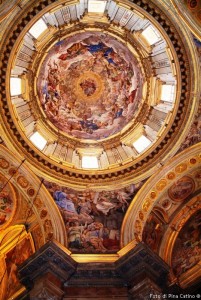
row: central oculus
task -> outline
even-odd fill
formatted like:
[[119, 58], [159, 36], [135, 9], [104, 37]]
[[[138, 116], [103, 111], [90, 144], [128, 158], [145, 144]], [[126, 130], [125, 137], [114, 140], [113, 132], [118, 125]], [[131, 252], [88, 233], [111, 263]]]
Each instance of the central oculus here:
[[60, 130], [75, 138], [97, 140], [106, 138], [121, 131], [134, 117], [139, 108], [139, 102], [142, 98], [142, 91], [143, 77], [138, 63], [132, 52], [122, 43], [114, 37], [100, 32], [86, 32], [79, 33], [58, 42], [50, 49], [43, 62], [40, 69], [37, 81], [37, 90], [41, 105], [47, 117], [52, 124]]

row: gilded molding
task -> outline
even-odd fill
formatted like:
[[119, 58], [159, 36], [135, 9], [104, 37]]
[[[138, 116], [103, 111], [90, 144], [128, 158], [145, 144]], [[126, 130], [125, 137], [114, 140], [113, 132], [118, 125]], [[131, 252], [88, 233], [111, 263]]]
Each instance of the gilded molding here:
[[[140, 241], [142, 240], [142, 235], [147, 219], [155, 205], [157, 204], [161, 196], [166, 191], [175, 183], [175, 179], [179, 180], [179, 179], [200, 167], [201, 163], [200, 148], [200, 143], [184, 151], [180, 154], [171, 159], [169, 163], [160, 169], [157, 174], [155, 174], [151, 177], [149, 179], [136, 195], [130, 205], [127, 211], [122, 224], [121, 232], [121, 247], [125, 246], [133, 240]], [[195, 189], [199, 190], [199, 184]], [[141, 214], [138, 212], [141, 211]]]
[[[21, 165], [19, 169], [20, 161], [16, 159], [14, 155], [9, 151], [4, 146], [0, 145], [0, 162], [1, 172], [4, 176], [10, 180], [13, 185], [21, 192], [24, 198], [27, 202], [29, 207], [33, 210], [39, 223], [43, 233], [43, 243], [54, 238], [66, 246], [66, 239], [65, 230], [62, 218], [58, 209], [52, 198], [49, 193], [42, 184], [39, 191], [40, 180], [35, 176], [27, 166], [25, 162]], [[54, 219], [54, 223], [50, 221]]]
[[[192, 53], [185, 53], [186, 49], [177, 30], [174, 26], [164, 13], [151, 2], [146, 3], [139, 0], [138, 5], [129, 3], [140, 11], [145, 13], [162, 32], [166, 36], [170, 38], [169, 43], [174, 53], [176, 66], [180, 72], [182, 83], [178, 91], [178, 110], [174, 112], [174, 122], [171, 124], [166, 124], [166, 130], [155, 146], [151, 147], [148, 151], [124, 164], [115, 164], [114, 167], [104, 170], [90, 171], [80, 170], [69, 167], [63, 163], [48, 158], [35, 148], [33, 149], [30, 142], [29, 144], [24, 135], [19, 133], [17, 129], [18, 125], [14, 123], [11, 114], [10, 116], [11, 108], [6, 101], [5, 84], [10, 78], [6, 78], [7, 68], [11, 66], [8, 62], [9, 54], [12, 50], [17, 38], [23, 34], [23, 28], [29, 29], [35, 20], [34, 16], [40, 17], [47, 9], [57, 6], [50, 1], [38, 1], [32, 9], [27, 6], [25, 12], [26, 17], [22, 17], [23, 11], [19, 16], [20, 19], [15, 20], [15, 27], [13, 27], [14, 32], [9, 32], [2, 41], [2, 62], [1, 75], [2, 81], [1, 90], [2, 104], [0, 108], [1, 110], [3, 129], [3, 136], [8, 144], [20, 152], [22, 157], [26, 157], [29, 162], [29, 165], [39, 176], [55, 178], [55, 181], [59, 180], [69, 184], [69, 186], [76, 188], [78, 183], [83, 190], [87, 185], [96, 186], [104, 186], [106, 187], [114, 181], [127, 185], [134, 181], [139, 181], [149, 176], [159, 168], [157, 166], [162, 159], [163, 163], [176, 152], [180, 141], [184, 138], [182, 134], [184, 127], [189, 127], [192, 122], [193, 115], [192, 111], [196, 111], [196, 95], [189, 97], [189, 94], [194, 90], [198, 89], [198, 82], [194, 81], [194, 86], [190, 85], [193, 79], [198, 73], [194, 51], [192, 48]], [[193, 57], [194, 70], [194, 74], [190, 73], [188, 57]], [[190, 43], [190, 38], [186, 34], [187, 44]], [[5, 134], [10, 137], [9, 139], [5, 137]], [[176, 57], [181, 61], [178, 63]], [[158, 24], [163, 27], [160, 28]]]

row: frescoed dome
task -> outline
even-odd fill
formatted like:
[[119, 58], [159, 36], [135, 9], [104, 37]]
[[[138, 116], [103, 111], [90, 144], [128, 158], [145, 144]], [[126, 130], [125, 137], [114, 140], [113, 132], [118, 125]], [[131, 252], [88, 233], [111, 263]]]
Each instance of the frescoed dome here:
[[0, 299], [55, 298], [71, 299], [92, 298], [107, 299], [111, 298], [126, 299], [146, 299], [149, 291], [159, 297], [167, 292], [180, 295], [184, 292], [198, 294], [195, 290], [199, 290], [201, 246], [200, 240], [201, 196], [201, 92], [200, 78], [201, 54], [201, 42], [199, 20], [201, 5], [198, 0], [139, 0], [135, 1], [93, 0], [70, 1], [64, 0], [0, 0], [0, 7], [0, 100]]
[[[46, 179], [56, 176], [56, 181], [61, 181], [63, 185], [69, 184], [71, 188], [79, 189], [103, 187], [107, 189], [108, 183], [113, 185], [113, 189], [121, 188], [122, 178], [126, 179], [122, 187], [145, 179], [158, 170], [161, 159], [163, 163], [177, 152], [180, 146], [180, 138], [185, 128], [189, 130], [192, 119], [191, 108], [197, 105], [196, 99], [191, 99], [190, 94], [194, 95], [193, 85], [191, 85], [188, 51], [184, 51], [186, 41], [179, 40], [180, 28], [175, 27], [164, 13], [163, 19], [157, 10], [150, 14], [152, 8], [143, 4], [129, 3], [129, 8], [123, 7], [118, 3], [108, 2], [103, 13], [97, 18], [96, 13], [87, 10], [83, 3], [72, 5], [66, 3], [60, 7], [53, 1], [50, 6], [37, 17], [30, 16], [30, 23], [19, 25], [18, 32], [10, 36], [9, 52], [5, 48], [3, 79], [10, 83], [7, 91], [2, 83], [2, 100], [9, 99], [7, 104], [3, 102], [2, 106], [4, 110], [2, 124], [8, 127], [20, 153], [28, 153], [28, 161], [38, 175]], [[25, 29], [18, 37], [21, 27]]]
[[37, 84], [39, 97], [44, 111], [48, 119], [60, 130], [68, 134], [77, 138], [92, 139], [96, 140], [105, 138], [119, 132], [133, 117], [136, 112], [139, 102], [142, 97], [142, 86], [143, 78], [137, 61], [128, 48], [124, 46], [121, 42], [107, 34], [95, 32], [90, 32], [86, 33], [80, 33], [56, 43], [49, 51], [41, 67]]

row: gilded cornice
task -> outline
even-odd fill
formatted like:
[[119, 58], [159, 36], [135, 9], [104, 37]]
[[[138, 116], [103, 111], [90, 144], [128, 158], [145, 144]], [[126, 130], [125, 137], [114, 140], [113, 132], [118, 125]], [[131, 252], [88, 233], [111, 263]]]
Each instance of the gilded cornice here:
[[[178, 180], [185, 176], [188, 176], [197, 169], [200, 170], [201, 160], [200, 143], [184, 151], [178, 155], [173, 158], [155, 174], [151, 177], [148, 180], [141, 190], [137, 193], [129, 207], [124, 218], [122, 226], [122, 234], [121, 239], [122, 243], [122, 247], [126, 245], [132, 241], [136, 243], [142, 240], [142, 234], [148, 217], [161, 198]], [[190, 209], [188, 204], [181, 210], [177, 210], [172, 217], [175, 221], [179, 219], [173, 217], [179, 213], [185, 220], [183, 224], [184, 224], [188, 217], [188, 212], [184, 217], [183, 210]], [[195, 188], [199, 194], [200, 188], [198, 184]]]
[[15, 9], [18, 4], [19, 4], [20, 0], [10, 0], [9, 3], [5, 0], [2, 0], [0, 3], [0, 23], [10, 14], [11, 14], [14, 9]]
[[[27, 203], [30, 212], [26, 211], [27, 215], [31, 217], [32, 210], [34, 212], [35, 216], [40, 227], [41, 226], [43, 243], [52, 239], [53, 237], [66, 246], [66, 235], [64, 234], [65, 230], [62, 218], [61, 219], [60, 213], [57, 207], [49, 193], [44, 186], [40, 181], [31, 171], [26, 165], [26, 162], [18, 160], [13, 153], [6, 148], [0, 144], [0, 168], [1, 172], [7, 179], [21, 194]], [[35, 219], [33, 223], [33, 228], [31, 223], [30, 226], [30, 231], [33, 231], [33, 235], [34, 237], [34, 229]], [[23, 210], [20, 214], [18, 211], [18, 218], [23, 217]], [[25, 218], [26, 222], [31, 222], [31, 218]], [[21, 204], [20, 208], [22, 209], [23, 205]], [[15, 216], [12, 217], [15, 219]], [[54, 223], [51, 221], [54, 220]]]
[[28, 71], [27, 75], [26, 75], [30, 82], [34, 82], [38, 75], [38, 70], [39, 70], [43, 60], [51, 46], [62, 37], [62, 40], [70, 35], [75, 34], [79, 32], [84, 32], [88, 30], [96, 31], [100, 30], [115, 36], [123, 41], [127, 44], [129, 42], [139, 57], [137, 62], [141, 65], [141, 69], [145, 78], [147, 84], [147, 88], [146, 99], [143, 99], [141, 103], [140, 102], [141, 107], [135, 118], [129, 123], [131, 123], [127, 129], [123, 129], [121, 133], [118, 133], [110, 137], [98, 141], [90, 140], [87, 141], [73, 138], [59, 130], [48, 121], [46, 116], [42, 110], [40, 106], [38, 97], [36, 89], [30, 88], [30, 97], [29, 101], [31, 110], [36, 120], [38, 119], [42, 120], [43, 126], [47, 128], [51, 133], [55, 135], [55, 141], [58, 137], [59, 141], [63, 144], [69, 145], [73, 145], [75, 147], [84, 147], [95, 146], [99, 147], [101, 145], [105, 149], [110, 149], [119, 145], [123, 137], [133, 130], [138, 122], [145, 122], [148, 118], [150, 107], [148, 104], [148, 100], [150, 93], [150, 76], [154, 74], [148, 71], [152, 69], [150, 58], [143, 57], [139, 43], [130, 33], [123, 30], [120, 32], [114, 31], [114, 27], [112, 23], [104, 24], [96, 21], [93, 25], [89, 24], [82, 23], [82, 19], [80, 22], [76, 22], [65, 27], [63, 26], [55, 31], [50, 37], [40, 50], [36, 51]]
[[[198, 11], [200, 7], [199, 1], [195, 1], [193, 2], [195, 3], [197, 2], [197, 4], [195, 8], [191, 10], [187, 6], [187, 2], [186, 4], [184, 3], [188, 1], [170, 0], [171, 5], [173, 6], [176, 14], [179, 15], [179, 16], [188, 28], [196, 37], [196, 38], [200, 40], [201, 38], [201, 33], [200, 35], [201, 27], [201, 22], [199, 18], [198, 20]], [[197, 19], [193, 14], [193, 12], [196, 12], [197, 14]]]

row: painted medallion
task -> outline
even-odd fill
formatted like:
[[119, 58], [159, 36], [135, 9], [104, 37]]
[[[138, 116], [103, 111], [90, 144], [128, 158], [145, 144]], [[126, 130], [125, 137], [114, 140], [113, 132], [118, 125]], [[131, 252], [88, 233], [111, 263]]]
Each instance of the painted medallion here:
[[185, 199], [194, 191], [195, 185], [194, 180], [191, 178], [187, 176], [184, 176], [175, 183], [172, 186], [168, 191], [168, 193], [171, 199], [177, 202], [183, 201]]

